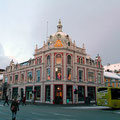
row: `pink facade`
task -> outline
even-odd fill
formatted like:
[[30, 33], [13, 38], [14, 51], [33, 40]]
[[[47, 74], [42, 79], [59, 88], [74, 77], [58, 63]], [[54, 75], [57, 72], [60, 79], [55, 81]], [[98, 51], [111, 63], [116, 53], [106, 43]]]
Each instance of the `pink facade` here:
[[[82, 48], [76, 46], [75, 42], [72, 42], [71, 38], [66, 34], [62, 31], [62, 27], [61, 22], [60, 20], [57, 26], [57, 32], [49, 37], [46, 43], [45, 42], [42, 48], [37, 48], [37, 44], [36, 46], [34, 55], [34, 59], [31, 59], [25, 62], [18, 64], [14, 64], [13, 60], [7, 68], [4, 74], [4, 81], [11, 85], [10, 86], [7, 92], [7, 93], [11, 99], [15, 96], [20, 95], [21, 97], [26, 94], [26, 99], [31, 102], [31, 100], [34, 95], [34, 99], [39, 102], [44, 103], [50, 103], [65, 104], [84, 103], [86, 99], [86, 97], [89, 97], [91, 102], [95, 102], [96, 100], [96, 88], [99, 86], [104, 86], [103, 75], [103, 69], [100, 56], [98, 55], [95, 60], [92, 59], [87, 55], [86, 50], [84, 46], [84, 44]], [[75, 89], [77, 90], [77, 94], [74, 93]]]

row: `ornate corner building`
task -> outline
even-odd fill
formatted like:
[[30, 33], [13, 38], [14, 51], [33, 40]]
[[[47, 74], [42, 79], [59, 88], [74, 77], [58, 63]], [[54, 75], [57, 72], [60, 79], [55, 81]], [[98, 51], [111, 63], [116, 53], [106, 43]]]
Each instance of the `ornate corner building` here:
[[98, 54], [95, 60], [92, 59], [87, 55], [86, 50], [84, 44], [83, 44], [82, 48], [76, 46], [75, 41], [73, 43], [72, 41], [68, 34], [65, 34], [62, 30], [62, 25], [60, 19], [57, 26], [57, 32], [54, 34], [49, 36], [49, 37], [46, 43], [44, 41], [43, 47], [39, 48], [36, 46], [34, 55], [34, 59], [31, 59], [25, 62], [18, 64], [14, 64], [13, 60], [10, 62], [10, 66], [7, 66], [6, 70], [4, 73], [4, 82], [8, 83], [10, 87], [8, 88], [7, 93], [8, 94], [10, 99], [18, 95], [22, 97], [25, 95], [27, 101], [31, 101], [34, 95], [34, 98], [36, 102], [45, 103], [56, 104], [54, 103], [61, 104], [65, 104], [84, 103], [86, 99], [88, 96], [91, 102], [95, 102], [96, 100], [96, 88], [99, 86], [104, 86], [103, 66], [102, 66], [100, 57]]

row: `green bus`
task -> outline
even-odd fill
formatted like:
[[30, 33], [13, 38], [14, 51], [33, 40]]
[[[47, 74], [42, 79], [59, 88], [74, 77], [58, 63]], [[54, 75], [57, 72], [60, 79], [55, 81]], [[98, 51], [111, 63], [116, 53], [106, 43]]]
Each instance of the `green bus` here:
[[100, 106], [107, 106], [113, 108], [120, 108], [120, 88], [110, 87], [99, 87], [97, 90], [97, 105]]

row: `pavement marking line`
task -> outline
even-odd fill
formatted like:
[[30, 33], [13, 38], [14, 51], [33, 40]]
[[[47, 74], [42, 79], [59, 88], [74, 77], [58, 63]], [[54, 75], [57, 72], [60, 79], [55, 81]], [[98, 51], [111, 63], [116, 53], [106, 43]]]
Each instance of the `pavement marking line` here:
[[120, 114], [120, 112], [115, 112], [113, 113]]
[[53, 115], [63, 116], [67, 117], [71, 117], [71, 115], [60, 114], [58, 113], [53, 113]]
[[50, 116], [49, 115], [37, 113], [31, 113], [34, 115], [46, 116]]
[[109, 109], [111, 107], [98, 106], [94, 106], [96, 107], [65, 107], [63, 108], [70, 109]]

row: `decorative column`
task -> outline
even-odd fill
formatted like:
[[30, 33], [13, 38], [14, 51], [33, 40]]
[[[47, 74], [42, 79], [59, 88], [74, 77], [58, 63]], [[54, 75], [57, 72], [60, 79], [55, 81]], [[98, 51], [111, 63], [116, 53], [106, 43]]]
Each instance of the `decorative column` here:
[[64, 84], [63, 87], [63, 104], [66, 104], [66, 84]]

